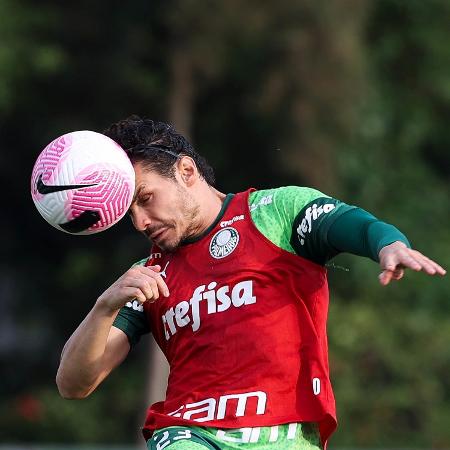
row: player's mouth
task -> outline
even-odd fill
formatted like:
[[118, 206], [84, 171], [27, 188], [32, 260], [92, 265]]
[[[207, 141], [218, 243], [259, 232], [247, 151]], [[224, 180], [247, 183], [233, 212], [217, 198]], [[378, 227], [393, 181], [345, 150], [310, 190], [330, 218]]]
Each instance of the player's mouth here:
[[161, 238], [168, 229], [167, 227], [162, 227], [150, 234], [147, 234], [148, 238], [154, 242], [156, 242], [161, 239]]

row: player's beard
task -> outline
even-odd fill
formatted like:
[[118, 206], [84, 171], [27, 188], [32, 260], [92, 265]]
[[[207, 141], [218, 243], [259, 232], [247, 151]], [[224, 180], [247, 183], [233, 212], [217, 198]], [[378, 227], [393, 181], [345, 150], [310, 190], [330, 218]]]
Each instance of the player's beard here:
[[201, 233], [200, 212], [200, 205], [186, 189], [181, 186], [177, 186], [177, 191], [178, 195], [177, 204], [173, 206], [173, 210], [178, 212], [177, 217], [172, 224], [168, 223], [164, 224], [162, 228], [167, 227], [174, 236], [168, 238], [157, 243], [158, 247], [167, 252], [174, 252], [184, 240], [194, 237]]

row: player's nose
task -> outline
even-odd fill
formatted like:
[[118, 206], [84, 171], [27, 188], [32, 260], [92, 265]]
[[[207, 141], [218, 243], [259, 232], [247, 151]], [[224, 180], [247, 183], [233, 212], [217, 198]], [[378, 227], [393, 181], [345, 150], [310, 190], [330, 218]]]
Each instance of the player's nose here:
[[132, 218], [133, 224], [136, 229], [141, 232], [143, 232], [150, 226], [152, 222], [151, 219], [146, 212], [141, 210], [137, 208], [132, 211]]

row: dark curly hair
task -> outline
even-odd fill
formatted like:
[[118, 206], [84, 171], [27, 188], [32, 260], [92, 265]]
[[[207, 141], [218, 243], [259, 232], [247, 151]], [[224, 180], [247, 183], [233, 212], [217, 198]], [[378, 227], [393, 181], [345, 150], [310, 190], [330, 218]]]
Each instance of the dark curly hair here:
[[132, 163], [141, 163], [145, 168], [153, 170], [164, 177], [175, 178], [174, 164], [177, 157], [185, 155], [191, 157], [194, 161], [201, 177], [211, 186], [215, 183], [214, 171], [204, 158], [197, 153], [187, 139], [179, 133], [169, 124], [133, 115], [109, 126], [103, 133], [119, 144], [127, 153]]

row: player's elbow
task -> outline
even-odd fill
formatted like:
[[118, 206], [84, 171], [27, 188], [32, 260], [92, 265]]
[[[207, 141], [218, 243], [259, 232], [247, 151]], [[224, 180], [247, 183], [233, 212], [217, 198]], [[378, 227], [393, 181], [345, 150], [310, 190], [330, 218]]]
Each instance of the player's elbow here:
[[93, 389], [84, 389], [80, 386], [72, 383], [59, 372], [57, 373], [56, 379], [56, 383], [59, 393], [64, 399], [73, 400], [78, 400], [83, 399], [89, 396]]
[[90, 392], [91, 391], [86, 391], [78, 390], [64, 386], [63, 384], [59, 384], [57, 383], [58, 390], [61, 397], [67, 400], [80, 400], [85, 398], [89, 396]]
[[63, 399], [68, 400], [79, 400], [83, 399], [87, 397], [87, 395], [82, 393], [66, 390], [64, 390], [60, 388], [58, 388], [60, 394]]

